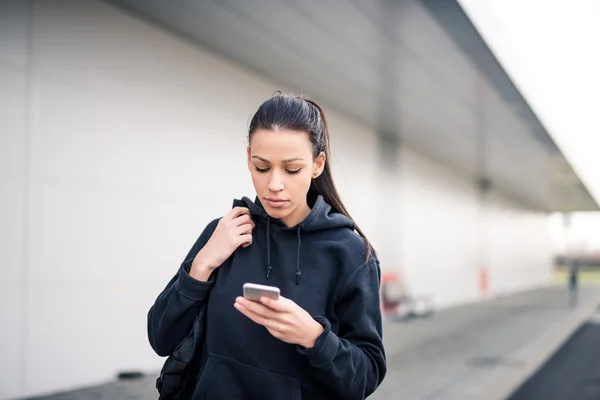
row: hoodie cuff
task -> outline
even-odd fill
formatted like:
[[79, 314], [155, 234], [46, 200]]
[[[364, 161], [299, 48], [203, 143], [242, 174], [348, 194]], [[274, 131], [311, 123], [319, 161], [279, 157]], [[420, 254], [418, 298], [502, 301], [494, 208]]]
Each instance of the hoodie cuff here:
[[215, 278], [213, 274], [209, 277], [209, 280], [205, 282], [196, 280], [188, 274], [193, 260], [186, 260], [181, 266], [178, 274], [178, 278], [174, 286], [177, 291], [182, 295], [192, 300], [201, 301], [206, 298], [215, 282]]
[[332, 362], [339, 349], [340, 341], [336, 334], [331, 331], [331, 324], [325, 317], [315, 317], [313, 318], [324, 327], [324, 330], [315, 342], [315, 344], [312, 348], [306, 349], [300, 346], [297, 346], [299, 352], [307, 357], [312, 366], [318, 368], [328, 364]]

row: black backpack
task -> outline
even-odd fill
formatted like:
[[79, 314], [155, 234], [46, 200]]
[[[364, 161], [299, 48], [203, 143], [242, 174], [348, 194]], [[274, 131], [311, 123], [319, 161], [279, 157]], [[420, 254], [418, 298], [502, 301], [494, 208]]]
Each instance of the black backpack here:
[[202, 307], [202, 309], [194, 320], [194, 324], [190, 332], [181, 342], [167, 359], [162, 367], [160, 375], [156, 381], [156, 387], [159, 393], [159, 400], [191, 400], [200, 370], [201, 351], [203, 344], [204, 326], [206, 307]]

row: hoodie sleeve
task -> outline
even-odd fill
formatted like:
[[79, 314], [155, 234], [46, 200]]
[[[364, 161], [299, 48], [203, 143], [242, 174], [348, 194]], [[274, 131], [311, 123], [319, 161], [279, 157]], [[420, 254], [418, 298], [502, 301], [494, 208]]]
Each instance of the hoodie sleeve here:
[[212, 274], [207, 282], [198, 281], [189, 275], [190, 268], [195, 257], [208, 241], [216, 228], [219, 220], [215, 219], [207, 226], [195, 243], [181, 265], [178, 272], [170, 281], [158, 297], [149, 311], [147, 325], [149, 341], [152, 347], [157, 354], [164, 357], [170, 355], [191, 329], [196, 315], [202, 310], [206, 303], [206, 299], [215, 281], [215, 273]]
[[311, 349], [298, 348], [300, 353], [305, 355], [313, 369], [314, 376], [344, 399], [364, 399], [375, 391], [385, 376], [387, 369], [382, 338], [382, 324], [379, 295], [380, 269], [377, 261], [373, 259], [369, 263], [361, 267], [351, 275], [344, 287], [336, 304], [336, 313], [339, 319], [339, 331], [337, 335], [331, 330], [330, 322], [321, 316], [314, 319], [324, 326], [324, 330]]

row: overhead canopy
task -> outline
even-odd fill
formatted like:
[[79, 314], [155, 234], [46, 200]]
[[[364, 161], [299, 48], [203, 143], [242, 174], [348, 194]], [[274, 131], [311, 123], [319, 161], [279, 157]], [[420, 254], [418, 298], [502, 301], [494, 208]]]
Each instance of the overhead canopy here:
[[116, 4], [161, 24], [286, 87], [296, 88], [375, 128], [385, 137], [399, 137], [401, 141], [475, 179], [483, 177], [490, 180], [494, 187], [530, 207], [548, 211], [573, 211], [596, 210], [598, 206], [458, 4], [452, 0], [411, 0], [403, 1], [333, 0], [325, 2], [318, 0], [215, 0], [209, 1], [181, 0], [174, 2], [159, 0], [112, 0]]

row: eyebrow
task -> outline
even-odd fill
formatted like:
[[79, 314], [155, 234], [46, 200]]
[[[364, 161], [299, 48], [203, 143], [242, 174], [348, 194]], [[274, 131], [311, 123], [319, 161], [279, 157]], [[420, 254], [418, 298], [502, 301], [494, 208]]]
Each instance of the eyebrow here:
[[[295, 161], [304, 161], [304, 159], [299, 157], [297, 157], [288, 159], [282, 161], [282, 163], [286, 164], [291, 163]], [[251, 157], [254, 159], [257, 159], [265, 163], [270, 164], [270, 161], [267, 160], [259, 156], [255, 156], [257, 155]]]

